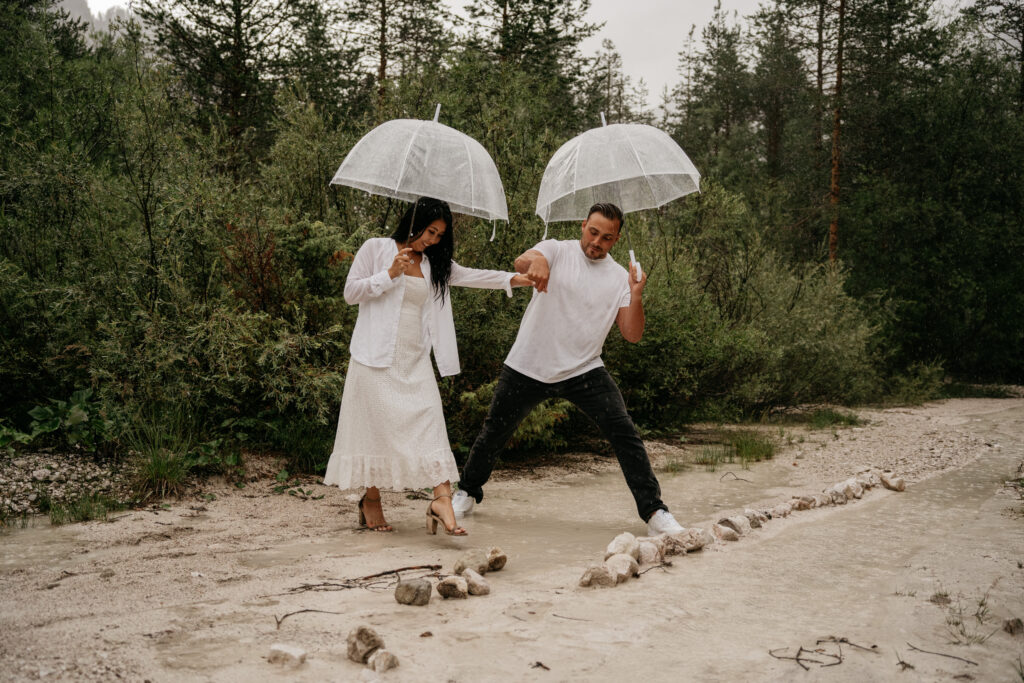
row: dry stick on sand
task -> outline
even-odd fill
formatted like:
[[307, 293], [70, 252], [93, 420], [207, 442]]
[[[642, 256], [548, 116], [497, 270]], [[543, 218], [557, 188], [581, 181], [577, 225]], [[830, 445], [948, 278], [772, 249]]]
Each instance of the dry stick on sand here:
[[[804, 664], [804, 662], [818, 663], [820, 666], [825, 664], [819, 660], [807, 658], [801, 658], [801, 654], [805, 653], [812, 654], [819, 654], [810, 650], [806, 650], [800, 645], [795, 657], [789, 656], [784, 656], [776, 655], [775, 652], [779, 650], [787, 650], [790, 648], [778, 648], [775, 650], [769, 650], [769, 655], [777, 659], [795, 660], [804, 670], [808, 670], [811, 668]], [[835, 657], [835, 655], [829, 655], [827, 656]]]
[[331, 614], [338, 615], [342, 615], [346, 613], [335, 612], [312, 609], [304, 609], [289, 613], [287, 613], [279, 618], [275, 615], [274, 617], [276, 622], [276, 629], [279, 630], [282, 623], [287, 617], [298, 614], [310, 612]]
[[274, 595], [284, 595], [310, 591], [332, 591], [359, 587], [370, 588], [381, 582], [372, 582], [368, 580], [394, 574], [396, 575], [403, 571], [424, 570], [435, 572], [441, 569], [441, 565], [430, 564], [410, 566], [389, 570], [353, 579], [344, 579], [339, 582], [323, 582], [315, 584], [302, 584], [298, 587], [292, 588], [286, 593]]
[[739, 477], [729, 470], [720, 477], [721, 482], [727, 475], [731, 475], [735, 480], [742, 481], [749, 483], [754, 483], [749, 480]]
[[844, 643], [856, 648], [858, 648], [870, 652], [878, 653], [877, 646], [873, 645], [869, 647], [862, 646], [852, 642], [848, 638], [844, 637], [837, 638], [834, 635], [827, 638], [817, 640], [815, 644], [820, 644], [826, 642], [830, 642], [840, 644], [840, 654], [841, 652], [841, 644]]
[[921, 649], [907, 642], [907, 645], [914, 651], [940, 656], [956, 659], [976, 666], [979, 664], [975, 662], [958, 656], [943, 653], [933, 652]]
[[898, 665], [901, 669], [902, 672], [908, 669], [914, 669], [915, 667], [911, 664], [903, 660], [900, 656], [897, 650], [894, 647], [894, 651], [897, 657]]
[[646, 573], [654, 569], [663, 569], [667, 567], [672, 567], [673, 563], [670, 561], [664, 560], [657, 564], [652, 566], [642, 571], [638, 572], [638, 576]]

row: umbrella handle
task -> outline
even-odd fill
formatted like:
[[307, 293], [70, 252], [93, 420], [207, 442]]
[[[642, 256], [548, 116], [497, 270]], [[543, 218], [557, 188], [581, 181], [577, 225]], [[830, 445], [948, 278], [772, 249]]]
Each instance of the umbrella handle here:
[[630, 263], [635, 266], [636, 270], [636, 276], [638, 283], [643, 277], [643, 273], [642, 268], [640, 264], [635, 258], [634, 250], [630, 249], [629, 251]]

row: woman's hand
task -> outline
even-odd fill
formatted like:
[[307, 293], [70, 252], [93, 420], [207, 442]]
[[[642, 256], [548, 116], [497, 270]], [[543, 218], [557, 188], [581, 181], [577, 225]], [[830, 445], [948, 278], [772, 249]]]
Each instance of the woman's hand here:
[[404, 274], [413, 261], [412, 256], [412, 248], [406, 248], [399, 250], [392, 264], [388, 269], [389, 276], [394, 279], [400, 275]]
[[532, 286], [533, 284], [532, 280], [523, 274], [515, 274], [511, 279], [510, 283], [512, 287]]

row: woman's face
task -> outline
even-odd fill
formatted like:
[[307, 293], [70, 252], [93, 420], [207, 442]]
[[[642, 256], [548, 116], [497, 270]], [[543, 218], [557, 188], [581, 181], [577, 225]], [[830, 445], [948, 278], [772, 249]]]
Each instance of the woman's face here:
[[409, 245], [415, 252], [421, 253], [427, 248], [439, 242], [446, 231], [446, 224], [444, 220], [439, 218], [434, 221], [427, 226], [420, 235], [415, 238]]

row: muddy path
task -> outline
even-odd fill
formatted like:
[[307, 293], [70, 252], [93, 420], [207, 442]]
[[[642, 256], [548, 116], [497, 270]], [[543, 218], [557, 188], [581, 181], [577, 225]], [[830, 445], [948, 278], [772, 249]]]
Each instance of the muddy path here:
[[[1024, 458], [1024, 399], [952, 401], [899, 411], [866, 411], [866, 427], [802, 435], [772, 460], [726, 475], [733, 467], [664, 472], [671, 448], [650, 446], [667, 501], [684, 526], [704, 525], [738, 509], [819, 490], [869, 465], [901, 467], [910, 484], [903, 494], [875, 489], [849, 505], [793, 513], [738, 541], [682, 557], [614, 589], [581, 589], [575, 582], [617, 532], [644, 533], [614, 462], [599, 458], [577, 461], [574, 473], [550, 466], [503, 476], [487, 488], [487, 500], [466, 521], [472, 535], [464, 540], [424, 534], [423, 502], [395, 492], [385, 496], [395, 535], [356, 531], [354, 505], [347, 493], [314, 486], [318, 501], [271, 494], [267, 483], [242, 489], [210, 488], [208, 502], [183, 501], [163, 510], [126, 512], [112, 522], [15, 529], [0, 535], [0, 668], [3, 680], [149, 680], [153, 681], [364, 680], [376, 676], [346, 659], [345, 635], [360, 623], [375, 627], [402, 665], [379, 677], [396, 681], [565, 680], [794, 680], [1017, 680], [1024, 639], [1001, 631], [1004, 619], [1024, 616], [1024, 524], [1018, 495], [1003, 485]], [[496, 546], [510, 556], [506, 569], [489, 575], [491, 595], [409, 607], [396, 604], [388, 580], [363, 588], [308, 589], [409, 565], [452, 565], [465, 549]], [[281, 641], [306, 649], [308, 661], [298, 670], [283, 670], [265, 661], [271, 645]], [[830, 667], [771, 657], [793, 655], [801, 647], [842, 655], [841, 663]], [[976, 662], [913, 651], [909, 645]]]

